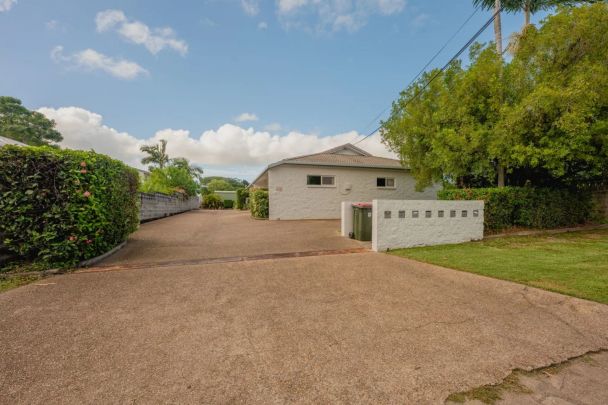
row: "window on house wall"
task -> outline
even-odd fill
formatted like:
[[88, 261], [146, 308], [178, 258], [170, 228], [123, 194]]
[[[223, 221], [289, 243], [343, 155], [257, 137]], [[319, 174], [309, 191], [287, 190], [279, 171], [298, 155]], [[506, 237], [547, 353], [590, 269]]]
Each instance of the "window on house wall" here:
[[335, 176], [319, 175], [308, 175], [307, 178], [307, 185], [312, 186], [323, 186], [330, 187], [335, 185]]
[[395, 178], [379, 177], [377, 179], [377, 187], [380, 188], [395, 188]]

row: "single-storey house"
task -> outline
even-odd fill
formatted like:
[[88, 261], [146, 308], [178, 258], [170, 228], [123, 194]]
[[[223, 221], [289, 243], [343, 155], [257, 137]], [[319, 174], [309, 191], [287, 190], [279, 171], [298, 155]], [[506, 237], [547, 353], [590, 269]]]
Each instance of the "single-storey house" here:
[[270, 165], [252, 182], [251, 187], [269, 189], [269, 218], [273, 220], [318, 219], [338, 219], [341, 214], [341, 201], [370, 201], [374, 199], [411, 200], [435, 200], [438, 189], [437, 185], [420, 192], [415, 191], [415, 180], [408, 169], [403, 167], [399, 160], [377, 157], [351, 144], [346, 144], [320, 153], [285, 159]]

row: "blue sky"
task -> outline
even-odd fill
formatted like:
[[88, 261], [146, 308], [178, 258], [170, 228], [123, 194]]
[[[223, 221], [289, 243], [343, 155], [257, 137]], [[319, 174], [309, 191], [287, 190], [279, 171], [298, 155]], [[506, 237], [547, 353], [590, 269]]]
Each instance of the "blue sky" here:
[[[56, 120], [68, 147], [92, 148], [137, 165], [139, 144], [167, 137], [172, 155], [183, 155], [207, 168], [207, 172], [252, 178], [264, 163], [291, 155], [313, 152], [350, 140], [375, 128], [374, 117], [387, 106], [474, 10], [471, 0], [279, 0], [133, 1], [29, 0], [0, 0], [0, 94], [20, 98], [28, 108], [40, 110]], [[433, 64], [440, 66], [490, 17], [490, 11], [479, 11]], [[503, 15], [504, 38], [522, 26], [523, 15]], [[379, 154], [386, 154], [377, 140], [371, 139], [359, 145]], [[485, 42], [493, 38], [491, 26], [481, 38]]]

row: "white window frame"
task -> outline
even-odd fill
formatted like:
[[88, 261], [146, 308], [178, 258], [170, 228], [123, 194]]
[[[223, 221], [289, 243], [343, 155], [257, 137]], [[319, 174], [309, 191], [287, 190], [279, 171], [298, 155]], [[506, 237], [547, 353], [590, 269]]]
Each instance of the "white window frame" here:
[[[376, 180], [376, 187], [379, 189], [396, 189], [396, 178], [394, 177], [377, 177]], [[386, 184], [388, 180], [392, 180], [393, 182], [393, 186], [378, 186], [378, 179], [384, 179]]]
[[[307, 187], [314, 188], [335, 188], [336, 186], [336, 176], [334, 175], [326, 175], [312, 174], [308, 174], [306, 177]], [[320, 177], [320, 181], [321, 183], [320, 185], [308, 184], [308, 181], [309, 177]], [[324, 177], [325, 178], [331, 178], [333, 179], [332, 184], [323, 184]]]

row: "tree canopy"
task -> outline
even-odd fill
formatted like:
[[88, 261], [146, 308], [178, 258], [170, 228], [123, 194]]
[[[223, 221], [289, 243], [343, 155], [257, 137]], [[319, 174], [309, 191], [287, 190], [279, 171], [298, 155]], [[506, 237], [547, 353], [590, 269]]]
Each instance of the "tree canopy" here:
[[169, 163], [170, 159], [166, 151], [167, 140], [161, 139], [158, 144], [148, 145], [144, 145], [140, 147], [140, 150], [148, 155], [141, 159], [141, 163], [145, 165], [150, 164], [149, 170], [153, 170], [155, 166], [162, 169]]
[[[523, 32], [511, 61], [505, 62], [498, 56], [492, 44], [472, 46], [470, 64], [465, 67], [457, 61], [444, 72], [431, 71], [403, 92], [393, 106], [391, 115], [382, 125], [381, 133], [384, 141], [391, 149], [399, 153], [403, 162], [411, 168], [420, 189], [436, 181], [449, 181], [461, 186], [488, 186], [496, 183], [498, 161], [507, 169], [507, 184], [516, 185], [526, 184], [572, 186], [602, 182], [608, 174], [608, 49], [605, 44], [608, 37], [608, 4], [601, 3], [582, 7], [562, 7], [556, 15], [548, 17], [539, 28], [531, 26]], [[427, 86], [427, 82], [436, 75], [436, 79]]]
[[62, 135], [55, 129], [55, 122], [47, 118], [42, 114], [35, 111], [31, 111], [24, 107], [19, 99], [7, 96], [0, 96], [0, 135], [9, 138], [34, 146], [49, 145], [59, 142], [63, 139]]
[[232, 178], [217, 176], [208, 176], [201, 179], [201, 184], [206, 185], [208, 189], [215, 191], [233, 191], [242, 188], [246, 187], [250, 184], [245, 180], [236, 178]]

